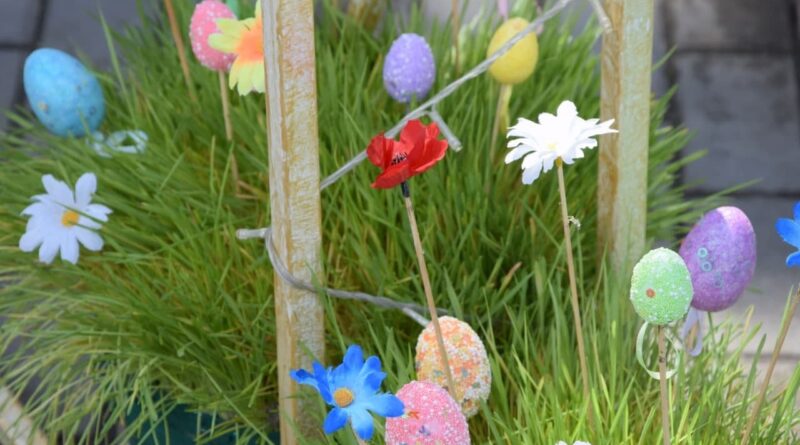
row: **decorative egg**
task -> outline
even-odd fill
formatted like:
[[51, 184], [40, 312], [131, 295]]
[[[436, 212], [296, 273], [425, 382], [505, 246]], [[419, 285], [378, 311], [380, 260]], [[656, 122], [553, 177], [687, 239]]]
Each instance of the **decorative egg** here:
[[421, 100], [425, 98], [431, 89], [435, 79], [436, 68], [433, 54], [429, 45], [423, 37], [412, 33], [407, 33], [399, 36], [393, 43], [385, 59], [383, 70], [384, 85], [389, 94], [398, 102], [407, 103], [414, 99]]
[[42, 48], [30, 53], [25, 62], [23, 76], [24, 89], [30, 105], [35, 115], [49, 131], [56, 135], [64, 137], [70, 136], [81, 137], [96, 130], [104, 119], [105, 105], [102, 89], [96, 77], [86, 69], [82, 63], [75, 58], [59, 50], [47, 48]]
[[655, 325], [664, 325], [675, 321], [683, 317], [688, 311], [693, 295], [692, 280], [688, 269], [683, 259], [674, 251], [664, 248], [660, 248], [649, 251], [634, 267], [631, 283], [630, 298], [636, 311], [645, 321]]
[[202, 65], [212, 70], [219, 71], [228, 71], [235, 59], [236, 54], [228, 54], [211, 48], [208, 42], [210, 35], [220, 32], [215, 21], [219, 19], [235, 19], [236, 17], [232, 10], [225, 4], [218, 0], [204, 0], [196, 6], [190, 22], [190, 38], [193, 52]]
[[735, 207], [720, 207], [705, 214], [684, 239], [679, 251], [686, 264], [691, 275], [694, 291], [692, 306], [702, 311], [719, 311], [732, 306], [742, 294], [753, 278], [756, 265], [756, 237], [752, 224], [744, 212]]
[[402, 417], [386, 418], [385, 441], [387, 445], [470, 445], [470, 439], [467, 422], [457, 402], [451, 398], [447, 391], [439, 386], [429, 382], [412, 381], [402, 387], [395, 395], [404, 403], [405, 412]]
[[[493, 63], [489, 68], [489, 72], [499, 83], [509, 85], [521, 83], [530, 77], [534, 71], [538, 60], [538, 40], [535, 32], [530, 32]], [[487, 50], [487, 57], [491, 55], [517, 34], [529, 25], [529, 22], [521, 18], [511, 18], [503, 23], [494, 34]]]
[[[465, 416], [469, 418], [477, 413], [481, 402], [488, 400], [491, 387], [491, 370], [486, 350], [479, 336], [468, 324], [453, 317], [441, 317], [439, 321], [458, 398]], [[418, 380], [431, 382], [446, 389], [448, 382], [442, 366], [438, 343], [433, 324], [429, 323], [420, 335], [417, 342], [415, 363]]]

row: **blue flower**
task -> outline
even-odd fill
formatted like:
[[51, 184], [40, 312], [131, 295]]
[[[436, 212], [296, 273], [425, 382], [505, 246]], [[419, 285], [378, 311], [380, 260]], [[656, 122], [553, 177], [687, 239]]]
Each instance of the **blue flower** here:
[[404, 415], [404, 406], [402, 401], [392, 394], [378, 392], [386, 374], [382, 372], [380, 359], [376, 356], [370, 356], [365, 362], [361, 346], [353, 345], [348, 348], [341, 365], [326, 369], [318, 362], [313, 362], [313, 374], [303, 369], [290, 371], [291, 377], [300, 384], [311, 386], [317, 390], [327, 404], [333, 407], [325, 419], [323, 427], [326, 434], [330, 434], [344, 427], [349, 420], [356, 434], [363, 440], [370, 440], [373, 434], [373, 422], [372, 413], [385, 417], [398, 417]]
[[788, 256], [785, 263], [790, 267], [795, 266], [800, 266], [800, 202], [797, 202], [794, 207], [794, 219], [781, 218], [776, 221], [776, 228], [779, 234], [783, 239], [787, 243], [798, 249], [798, 251]]

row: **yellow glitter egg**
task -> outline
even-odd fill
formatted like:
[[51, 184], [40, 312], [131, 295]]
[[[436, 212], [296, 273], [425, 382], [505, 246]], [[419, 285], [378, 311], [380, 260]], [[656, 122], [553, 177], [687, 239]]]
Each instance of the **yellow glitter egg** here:
[[[439, 320], [459, 402], [465, 416], [470, 417], [477, 413], [481, 403], [488, 399], [491, 385], [491, 371], [485, 347], [477, 334], [468, 324], [451, 317], [443, 317]], [[443, 388], [447, 388], [447, 378], [441, 365], [438, 343], [433, 324], [429, 323], [420, 335], [417, 342], [415, 363], [418, 380], [432, 382]]]
[[[489, 72], [500, 84], [512, 85], [517, 84], [529, 78], [534, 71], [538, 60], [538, 41], [535, 32], [531, 32], [518, 42], [514, 46], [491, 65]], [[487, 52], [487, 57], [494, 53], [508, 41], [527, 26], [529, 22], [521, 18], [511, 18], [503, 23], [497, 30], [491, 40]]]

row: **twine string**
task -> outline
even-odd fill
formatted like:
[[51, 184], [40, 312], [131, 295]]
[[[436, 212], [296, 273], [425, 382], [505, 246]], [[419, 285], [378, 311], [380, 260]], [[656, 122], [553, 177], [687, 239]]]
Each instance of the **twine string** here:
[[[291, 274], [286, 266], [279, 257], [273, 242], [271, 227], [262, 229], [243, 229], [237, 231], [237, 238], [243, 240], [257, 238], [263, 238], [268, 256], [276, 272], [282, 280], [296, 288], [316, 293], [323, 292], [335, 298], [362, 301], [367, 302], [381, 307], [400, 310], [405, 314], [424, 327], [428, 325], [429, 321], [421, 315], [427, 309], [419, 304], [400, 302], [384, 296], [374, 295], [356, 291], [349, 291], [314, 285], [313, 283], [303, 280]], [[444, 310], [438, 309], [439, 313], [445, 314]]]
[[[426, 115], [438, 125], [449, 145], [455, 151], [461, 151], [462, 144], [435, 108], [438, 104], [470, 80], [476, 78], [488, 70], [491, 65], [527, 35], [535, 31], [565, 8], [573, 0], [558, 0], [551, 8], [544, 12], [509, 40], [495, 52], [463, 75], [446, 86], [417, 108], [408, 112], [398, 123], [385, 132], [385, 138], [395, 138], [409, 121]], [[279, 257], [272, 241], [271, 227], [261, 229], [243, 229], [237, 231], [237, 237], [242, 240], [257, 238], [264, 239], [269, 258], [279, 277], [294, 287], [311, 292], [323, 292], [335, 298], [363, 301], [387, 308], [398, 309], [421, 325], [426, 327], [430, 321], [420, 314], [426, 310], [418, 304], [398, 302], [387, 297], [324, 287], [300, 279], [291, 274]], [[320, 182], [320, 190], [324, 190], [338, 181], [367, 158], [366, 150], [360, 152]], [[600, 22], [607, 33], [610, 28], [608, 18], [599, 2], [595, 0], [589, 0], [593, 5]], [[436, 309], [440, 314], [447, 314], [442, 309]]]

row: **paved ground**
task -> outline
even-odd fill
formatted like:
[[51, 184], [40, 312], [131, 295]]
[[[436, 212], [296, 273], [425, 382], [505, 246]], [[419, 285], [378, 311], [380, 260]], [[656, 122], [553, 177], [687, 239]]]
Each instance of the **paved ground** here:
[[[753, 286], [735, 307], [716, 317], [741, 316], [749, 305], [755, 305], [754, 321], [763, 323], [769, 349], [774, 342], [782, 308], [790, 287], [800, 282], [800, 270], [789, 271], [782, 262], [790, 248], [780, 241], [772, 228], [776, 217], [790, 214], [793, 203], [800, 198], [800, 109], [798, 103], [798, 40], [797, 17], [794, 0], [657, 0], [656, 59], [675, 46], [676, 52], [665, 67], [654, 75], [654, 88], [660, 92], [673, 83], [680, 85], [670, 118], [697, 132], [686, 153], [708, 148], [709, 156], [684, 170], [684, 180], [694, 194], [714, 193], [755, 178], [761, 181], [735, 195], [734, 203], [750, 215], [758, 235], [759, 262]], [[97, 17], [98, 6], [112, 27], [138, 23], [135, 0], [0, 0], [0, 110], [22, 104], [21, 74], [24, 58], [34, 47], [51, 46], [83, 54], [101, 67], [108, 63], [107, 49]], [[790, 371], [800, 358], [800, 319], [795, 324], [785, 346], [781, 370]], [[427, 0], [424, 4], [431, 14], [446, 16], [448, 2]], [[5, 123], [5, 118], [0, 118], [0, 129]]]

